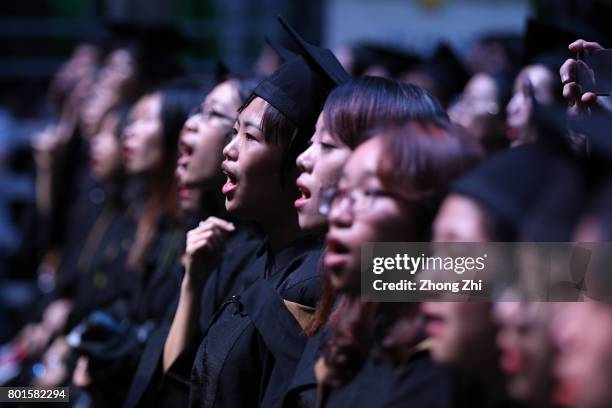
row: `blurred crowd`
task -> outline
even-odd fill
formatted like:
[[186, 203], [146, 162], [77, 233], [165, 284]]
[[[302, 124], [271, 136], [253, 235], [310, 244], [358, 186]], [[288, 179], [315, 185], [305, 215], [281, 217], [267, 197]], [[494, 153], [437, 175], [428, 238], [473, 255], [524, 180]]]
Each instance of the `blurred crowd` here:
[[[113, 41], [81, 43], [52, 79], [47, 97], [55, 113], [48, 126], [38, 131], [24, 149], [0, 148], [0, 384], [4, 386], [70, 386], [70, 404], [81, 407], [190, 406], [221, 407], [565, 407], [600, 408], [612, 407], [612, 305], [589, 295], [597, 289], [577, 278], [575, 302], [530, 302], [526, 301], [390, 303], [371, 303], [360, 292], [361, 248], [366, 242], [608, 242], [612, 237], [612, 111], [608, 96], [583, 91], [577, 79], [578, 55], [601, 50], [607, 45], [585, 29], [529, 19], [522, 37], [495, 35], [482, 37], [463, 55], [443, 42], [428, 56], [368, 41], [329, 50], [310, 43], [280, 18], [287, 40], [283, 45], [267, 39], [251, 73], [237, 72], [221, 61], [207, 76], [186, 75], [173, 49], [174, 31], [157, 27], [115, 27]], [[0, 136], [23, 131], [8, 118], [0, 117]]]

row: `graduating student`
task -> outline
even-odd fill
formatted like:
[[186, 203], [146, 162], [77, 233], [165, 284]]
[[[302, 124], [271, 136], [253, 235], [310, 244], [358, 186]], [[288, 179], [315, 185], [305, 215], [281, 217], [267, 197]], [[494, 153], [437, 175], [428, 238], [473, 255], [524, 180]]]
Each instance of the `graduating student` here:
[[[529, 214], [533, 212], [551, 192], [547, 188], [554, 179], [565, 172], [568, 159], [561, 139], [549, 144], [546, 138], [541, 138], [538, 142], [512, 149], [497, 155], [462, 177], [453, 184], [436, 217], [434, 224], [434, 240], [440, 242], [512, 242], [523, 238], [522, 231]], [[454, 404], [459, 406], [490, 407], [516, 406], [506, 393], [503, 373], [499, 366], [500, 351], [496, 341], [499, 326], [493, 317], [493, 304], [489, 302], [450, 302], [432, 301], [423, 303], [422, 308], [428, 321], [428, 333], [431, 337], [432, 355], [436, 361], [457, 370], [453, 391]], [[569, 238], [558, 235], [553, 241]], [[552, 234], [551, 228], [542, 230]]]
[[[589, 301], [564, 303], [552, 321], [551, 330], [557, 351], [553, 367], [558, 382], [554, 400], [560, 406], [571, 406], [589, 408], [602, 408], [612, 405], [612, 393], [609, 385], [612, 378], [610, 367], [612, 352], [610, 344], [612, 337], [612, 310], [610, 302], [609, 254], [602, 254], [605, 250], [599, 248], [599, 266], [591, 270], [585, 279], [587, 283], [585, 296]], [[609, 171], [607, 181], [598, 193], [590, 195], [594, 202], [586, 210], [576, 228], [575, 241], [583, 243], [609, 243], [611, 239], [612, 214], [610, 210], [612, 202], [612, 184]], [[603, 271], [603, 276], [593, 276], [595, 270]]]
[[179, 84], [165, 87], [142, 97], [130, 112], [129, 123], [123, 134], [123, 149], [126, 171], [134, 181], [131, 214], [135, 224], [133, 242], [128, 251], [124, 272], [127, 278], [136, 276], [127, 296], [117, 299], [105, 308], [103, 313], [94, 312], [73, 330], [68, 337], [69, 343], [81, 355], [75, 371], [74, 380], [75, 384], [86, 387], [96, 405], [116, 404], [123, 400], [145, 341], [153, 328], [161, 321], [179, 288], [180, 276], [172, 267], [179, 256], [183, 232], [178, 221], [176, 184], [174, 176], [179, 133], [192, 107], [197, 103], [197, 93]]
[[[230, 139], [238, 109], [250, 94], [258, 81], [254, 79], [241, 79], [229, 77], [215, 86], [196, 110], [185, 123], [179, 141], [179, 158], [176, 172], [179, 188], [179, 201], [183, 215], [187, 223], [211, 216], [218, 217], [227, 217], [220, 188], [225, 181], [225, 175], [221, 172], [222, 150]], [[218, 270], [213, 273], [206, 283], [204, 290], [199, 293], [193, 293], [196, 305], [201, 301], [200, 320], [194, 319], [194, 338], [201, 338], [201, 331], [208, 326], [209, 320], [231, 291], [240, 284], [240, 273], [253, 258], [260, 245], [258, 238], [253, 232], [235, 223], [238, 227], [228, 240], [226, 252], [232, 255], [223, 258]], [[169, 305], [164, 323], [152, 333], [144, 351], [124, 405], [125, 407], [163, 405], [162, 401], [174, 406], [187, 404], [187, 395], [176, 392], [162, 376], [162, 358], [164, 346], [176, 307]]]
[[[583, 302], [565, 302], [559, 309], [550, 326], [557, 352], [554, 358], [553, 369], [558, 383], [554, 395], [554, 401], [561, 406], [572, 406], [589, 408], [606, 407], [612, 403], [612, 395], [610, 391], [610, 349], [611, 324], [610, 296], [612, 286], [609, 273], [610, 255], [602, 244], [590, 258], [589, 267], [585, 274], [573, 276], [577, 281], [576, 287]], [[612, 121], [609, 115], [600, 113], [584, 117], [572, 124], [572, 128], [581, 132], [588, 140], [590, 148], [589, 155], [581, 159], [582, 180], [586, 189], [586, 195], [575, 189], [565, 188], [566, 194], [560, 198], [571, 199], [579, 195], [585, 198], [582, 211], [574, 229], [574, 242], [583, 243], [609, 243], [612, 239], [611, 229], [612, 221], [611, 205], [612, 201], [612, 144], [609, 137], [609, 131]], [[594, 107], [597, 99], [592, 95], [581, 103]]]
[[478, 147], [456, 132], [445, 119], [416, 119], [398, 128], [385, 130], [357, 148], [345, 166], [338, 186], [328, 195], [329, 220], [330, 226], [324, 263], [328, 278], [338, 297], [328, 322], [330, 337], [324, 342], [323, 356], [315, 368], [320, 385], [318, 399], [321, 406], [345, 406], [358, 405], [387, 407], [391, 406], [440, 407], [450, 406], [449, 377], [445, 369], [433, 363], [429, 355], [422, 317], [417, 303], [368, 303], [360, 298], [361, 247], [365, 242], [429, 241], [432, 222], [439, 203], [451, 181], [482, 155]]
[[556, 25], [552, 25], [533, 19], [528, 19], [524, 39], [523, 67], [515, 80], [513, 95], [506, 108], [507, 118], [507, 136], [510, 140], [511, 146], [534, 142], [538, 135], [538, 130], [535, 125], [531, 97], [533, 96], [538, 104], [553, 107], [563, 102], [562, 88], [559, 84], [557, 78], [559, 68], [568, 55], [567, 44], [579, 35]]
[[120, 137], [127, 121], [125, 108], [110, 111], [103, 119], [100, 131], [91, 138], [90, 145], [91, 168], [95, 178], [107, 181], [94, 194], [102, 194], [102, 198], [94, 195], [94, 199], [103, 201], [104, 207], [83, 243], [83, 249], [76, 258], [74, 275], [69, 276], [79, 285], [73, 288], [75, 297], [66, 329], [69, 330], [96, 308], [104, 306], [116, 296], [121, 296], [122, 289], [130, 287], [130, 280], [122, 273], [125, 267], [126, 257], [133, 235], [133, 224], [127, 217], [127, 204], [124, 197], [125, 171], [123, 164]]
[[480, 143], [489, 155], [506, 148], [510, 142], [506, 136], [505, 108], [512, 95], [512, 83], [514, 79], [511, 71], [498, 71], [491, 73], [478, 73], [469, 80], [458, 99], [450, 106], [448, 111], [451, 121], [464, 127], [468, 133]]
[[[27, 234], [32, 236], [25, 239], [19, 264], [15, 264], [15, 269], [24, 271], [32, 265], [35, 269], [39, 262], [46, 262], [41, 258], [55, 251], [60, 255], [61, 261], [58, 268], [58, 281], [51, 300], [41, 296], [44, 307], [41, 324], [30, 324], [24, 331], [25, 337], [31, 339], [27, 348], [34, 353], [40, 352], [52, 335], [58, 331], [50, 321], [64, 322], [68, 309], [63, 299], [72, 295], [74, 281], [71, 273], [81, 252], [84, 242], [102, 207], [101, 201], [93, 202], [91, 198], [99, 195], [99, 186], [89, 170], [89, 153], [86, 141], [99, 132], [104, 120], [109, 113], [136, 96], [141, 88], [134, 86], [138, 81], [137, 69], [127, 70], [117, 62], [123, 60], [111, 52], [101, 67], [94, 63], [93, 55], [88, 52], [83, 55], [77, 50], [72, 61], [58, 73], [58, 77], [67, 75], [67, 69], [72, 69], [75, 82], [70, 93], [65, 96], [59, 123], [46, 129], [35, 137], [33, 145], [36, 160], [36, 215], [31, 218], [37, 228], [28, 228]], [[96, 115], [89, 115], [90, 109]]]
[[[252, 283], [243, 290], [234, 292], [233, 300], [224, 303], [211, 322], [200, 345], [194, 364], [190, 405], [195, 406], [247, 406], [252, 405], [279, 406], [285, 386], [268, 387], [270, 383], [279, 384], [290, 380], [305, 343], [306, 338], [295, 314], [315, 306], [319, 289], [317, 267], [321, 244], [320, 236], [303, 235], [299, 227], [294, 202], [298, 196], [295, 161], [314, 132], [315, 123], [328, 93], [335, 87], [349, 78], [331, 52], [306, 43], [292, 29], [287, 28], [301, 48], [301, 55], [286, 62], [270, 77], [261, 82], [241, 110], [234, 129], [234, 138], [224, 149], [225, 160], [222, 166], [227, 178], [223, 191], [228, 212], [238, 218], [255, 222], [264, 232], [267, 238], [258, 258], [247, 270]], [[167, 344], [171, 345], [184, 337], [191, 311], [195, 306], [189, 300], [188, 290], [202, 291], [198, 283], [205, 274], [212, 272], [221, 241], [234, 227], [225, 221], [210, 219], [188, 235], [186, 269], [183, 291]], [[165, 351], [177, 353], [167, 347]]]
[[[456, 182], [451, 188], [449, 196], [445, 199], [435, 222], [436, 241], [445, 242], [464, 242], [513, 241], [517, 240], [524, 215], [533, 208], [544, 192], [543, 186], [554, 176], [555, 163], [559, 161], [558, 157], [539, 146], [534, 145], [517, 148], [503, 153], [488, 161]], [[534, 168], [533, 161], [537, 161]]]
[[[162, 63], [156, 55], [162, 52], [162, 44], [176, 48], [177, 41], [164, 30], [161, 34], [152, 29], [138, 39], [137, 29], [133, 33], [121, 32], [121, 39], [108, 54], [102, 64], [98, 66], [99, 54], [90, 49], [78, 49], [75, 53], [75, 59], [58, 73], [58, 81], [67, 85], [66, 80], [72, 76], [73, 86], [63, 100], [60, 122], [48, 128], [37, 137], [33, 145], [37, 165], [36, 190], [37, 200], [36, 228], [28, 228], [27, 247], [24, 251], [19, 269], [38, 264], [41, 256], [60, 254], [62, 262], [73, 263], [78, 258], [87, 233], [98, 215], [90, 210], [91, 202], [90, 197], [97, 194], [97, 187], [88, 170], [88, 152], [87, 141], [98, 132], [106, 115], [124, 104], [134, 102], [146, 87], [153, 87], [175, 75], [179, 71], [171, 52], [166, 47]], [[61, 303], [55, 303], [42, 314], [47, 317], [66, 312], [67, 308]], [[58, 292], [69, 290], [65, 285], [70, 282], [70, 276], [60, 277]], [[28, 336], [40, 338], [38, 350], [44, 346], [44, 336]], [[37, 334], [42, 332], [39, 327], [34, 327]], [[64, 321], [64, 316], [55, 320]], [[66, 293], [58, 293], [62, 298]]]
[[[214, 88], [201, 105], [196, 118], [205, 122], [194, 122], [194, 116], [186, 123], [186, 132], [179, 145], [180, 155], [177, 170], [180, 185], [179, 194], [183, 208], [191, 208], [199, 202], [198, 220], [206, 219], [210, 216], [232, 218], [225, 209], [224, 198], [221, 189], [227, 177], [221, 170], [224, 147], [231, 141], [234, 123], [237, 117], [239, 107], [244, 103], [260, 80], [256, 78], [242, 78], [230, 76]], [[260, 238], [259, 233], [251, 226], [243, 225], [237, 221], [232, 222], [237, 229], [229, 236], [226, 252], [233, 255], [227, 261], [222, 274], [216, 270], [209, 278], [204, 289], [200, 319], [200, 328], [207, 328], [212, 316], [235, 288], [241, 287], [241, 279], [238, 275], [246, 264], [252, 258], [259, 244]], [[225, 125], [229, 125], [229, 129], [225, 127], [214, 127], [216, 121], [222, 120], [225, 114]]]
[[56, 292], [57, 298], [47, 309], [40, 327], [30, 326], [20, 334], [14, 346], [33, 352], [39, 347], [43, 347], [56, 336], [60, 336], [46, 351], [41, 361], [45, 368], [42, 375], [34, 378], [35, 384], [51, 386], [64, 382], [72, 367], [71, 361], [65, 361], [69, 354], [63, 334], [91, 312], [94, 308], [103, 306], [121, 293], [129, 284], [122, 272], [125, 265], [125, 258], [133, 232], [132, 223], [126, 218], [126, 206], [122, 196], [125, 176], [122, 164], [120, 136], [125, 120], [125, 112], [121, 110], [112, 110], [103, 119], [101, 129], [91, 138], [90, 167], [96, 182], [85, 207], [87, 211], [81, 215], [82, 233], [69, 238], [70, 246], [65, 250]]
[[546, 186], [557, 177], [560, 171], [564, 171], [578, 146], [567, 136], [565, 127], [566, 119], [565, 115], [538, 103], [535, 95], [531, 95], [530, 103], [534, 112], [533, 125], [538, 134], [538, 140], [534, 143], [508, 150], [494, 156], [456, 181], [450, 188], [450, 192], [443, 202], [434, 222], [434, 236], [436, 241], [445, 242], [514, 242], [521, 238], [521, 233], [525, 218], [532, 211], [547, 197]]
[[[495, 302], [493, 307], [494, 317], [498, 327], [496, 341], [499, 351], [499, 362], [508, 396], [527, 407], [549, 407], [568, 406], [566, 398], [571, 394], [558, 379], [555, 373], [555, 360], [558, 350], [552, 335], [552, 324], [558, 318], [564, 319], [564, 305], [581, 296], [579, 282], [572, 287], [555, 284], [548, 267], [550, 259], [564, 259], [568, 251], [567, 247], [554, 249], [542, 262], [547, 266], [540, 268], [533, 261], [533, 254], [527, 253], [528, 261], [522, 264], [529, 266], [518, 269], [518, 282], [500, 295], [500, 301]], [[525, 215], [521, 236], [522, 241], [568, 242], [573, 240], [573, 233], [583, 206], [583, 201], [587, 194], [581, 168], [568, 161], [566, 168], [557, 167], [555, 179], [542, 188], [547, 191], [531, 212]], [[546, 298], [542, 300], [542, 294], [546, 294]], [[578, 242], [584, 242], [582, 237]]]
[[[327, 229], [327, 217], [320, 210], [325, 191], [335, 185], [340, 176], [342, 168], [352, 151], [371, 136], [372, 130], [389, 123], [396, 123], [413, 118], [425, 119], [446, 117], [444, 110], [434, 98], [421, 88], [410, 84], [401, 84], [395, 81], [376, 77], [361, 77], [338, 87], [329, 95], [317, 123], [317, 129], [311, 140], [311, 146], [298, 157], [297, 163], [302, 173], [296, 182], [303, 196], [296, 201], [300, 226], [304, 230]], [[307, 321], [306, 331], [311, 336], [307, 344], [289, 389], [283, 401], [284, 406], [315, 406], [317, 381], [314, 374], [313, 367], [320, 354], [320, 350], [326, 331], [321, 329], [324, 324], [324, 312], [320, 311]]]

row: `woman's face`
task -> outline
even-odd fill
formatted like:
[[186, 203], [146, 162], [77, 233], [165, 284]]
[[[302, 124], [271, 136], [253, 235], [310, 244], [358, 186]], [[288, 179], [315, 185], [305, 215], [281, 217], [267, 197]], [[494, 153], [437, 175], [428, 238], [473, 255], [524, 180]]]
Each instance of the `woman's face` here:
[[534, 406], [547, 406], [550, 402], [555, 384], [552, 366], [555, 349], [550, 335], [548, 323], [553, 316], [558, 304], [539, 302], [497, 302], [494, 308], [494, 316], [500, 327], [497, 338], [497, 344], [501, 352], [500, 359], [500, 366], [506, 378], [506, 383], [509, 394], [517, 400], [527, 402]]
[[298, 212], [299, 223], [302, 230], [311, 231], [323, 228], [327, 225], [327, 217], [319, 213], [319, 200], [321, 189], [336, 185], [343, 166], [350, 156], [351, 150], [337, 137], [331, 134], [324, 123], [323, 114], [321, 114], [317, 122], [315, 133], [311, 139], [311, 144], [296, 160], [301, 173], [296, 182], [301, 195], [295, 202], [295, 206]]
[[452, 105], [449, 109], [449, 116], [452, 121], [462, 126], [468, 131], [470, 135], [480, 141], [489, 135], [490, 132], [499, 132], [495, 127], [497, 120], [503, 125], [503, 120], [499, 120], [499, 111], [497, 86], [492, 77], [486, 74], [476, 74], [467, 84], [459, 100]]
[[80, 124], [83, 137], [87, 139], [98, 131], [105, 114], [117, 105], [119, 98], [118, 94], [110, 88], [105, 87], [97, 82], [92, 85], [90, 92], [84, 100], [81, 112], [81, 119]]
[[359, 293], [360, 283], [361, 248], [367, 242], [383, 242], [404, 241], [410, 236], [411, 226], [406, 204], [393, 196], [383, 185], [377, 174], [378, 166], [382, 158], [382, 144], [379, 138], [373, 138], [359, 146], [350, 157], [345, 166], [338, 184], [338, 196], [332, 200], [329, 216], [329, 229], [324, 260], [325, 267], [329, 271], [332, 285], [338, 290], [345, 292]]
[[281, 184], [281, 166], [283, 155], [281, 146], [266, 141], [261, 126], [262, 120], [267, 104], [262, 98], [255, 98], [239, 115], [233, 129], [233, 139], [223, 150], [224, 160], [221, 168], [228, 178], [222, 188], [225, 198], [225, 203], [227, 211], [243, 219], [259, 222], [273, 221], [281, 205], [281, 199], [286, 193]]
[[122, 165], [121, 154], [121, 146], [119, 139], [115, 133], [119, 120], [117, 114], [112, 113], [107, 115], [103, 121], [99, 132], [92, 137], [90, 147], [90, 155], [91, 159], [90, 163], [92, 172], [94, 176], [97, 180], [107, 180], [114, 176], [120, 170]]
[[530, 95], [532, 91], [534, 96], [538, 102], [544, 105], [551, 105], [554, 101], [554, 89], [557, 81], [553, 75], [548, 69], [541, 65], [533, 65], [524, 68], [519, 74], [515, 81], [513, 97], [508, 104], [506, 109], [507, 113], [507, 135], [511, 142], [512, 146], [533, 142], [534, 140], [533, 132], [530, 125], [531, 109], [532, 109]]
[[136, 79], [137, 69], [137, 63], [133, 55], [129, 50], [120, 48], [112, 51], [106, 59], [105, 63], [101, 72], [99, 81], [104, 87], [111, 88], [117, 91], [121, 91], [123, 87], [131, 85], [131, 82]]
[[552, 333], [559, 350], [555, 366], [555, 371], [559, 380], [559, 387], [556, 394], [558, 401], [569, 406], [577, 406], [587, 408], [602, 408], [612, 406], [612, 388], [610, 384], [612, 377], [612, 309], [607, 302], [588, 302], [566, 303], [557, 315], [552, 325]]
[[491, 240], [485, 228], [486, 217], [485, 213], [479, 205], [473, 200], [463, 195], [452, 193], [445, 198], [437, 214], [433, 224], [433, 240], [436, 242], [486, 242]]
[[197, 113], [188, 118], [181, 133], [179, 141], [179, 156], [177, 170], [177, 176], [179, 184], [179, 195], [181, 207], [186, 210], [195, 210], [199, 204], [199, 199], [202, 189], [218, 188], [219, 179], [222, 174], [220, 170], [223, 157], [223, 150], [236, 118], [240, 102], [235, 83], [231, 81], [226, 81], [216, 86], [208, 95], [200, 107]]
[[482, 302], [459, 302], [431, 301], [422, 304], [422, 310], [427, 321], [426, 332], [430, 336], [432, 356], [437, 362], [467, 369], [480, 369], [488, 364], [496, 364], [497, 350], [495, 343], [496, 327], [491, 314], [491, 304]]
[[123, 135], [123, 151], [126, 170], [129, 174], [139, 174], [154, 173], [162, 168], [164, 157], [162, 135], [161, 104], [162, 103], [160, 94], [153, 94], [142, 97], [130, 112], [130, 123], [126, 128]]
[[[576, 406], [588, 408], [612, 407], [612, 388], [610, 384], [612, 378], [612, 308], [609, 302], [602, 302], [586, 300], [584, 302], [564, 303], [559, 307], [551, 326], [552, 337], [558, 349], [554, 366], [559, 385], [555, 394], [557, 400], [565, 406]], [[601, 222], [595, 217], [587, 215], [579, 222], [574, 240], [581, 243], [600, 242], [604, 239], [601, 229]], [[587, 288], [594, 288], [587, 278], [585, 283]]]
[[[485, 353], [490, 357], [495, 353], [495, 327], [491, 314], [491, 304], [481, 302], [456, 302], [432, 301], [422, 303], [422, 309], [426, 317], [427, 322], [426, 329], [432, 341], [432, 355], [439, 362], [456, 366], [469, 368], [471, 364], [479, 364], [473, 356]], [[433, 228], [433, 241], [438, 242], [486, 242], [490, 240], [485, 228], [485, 216], [483, 210], [472, 200], [459, 194], [450, 194], [444, 201], [434, 221]]]

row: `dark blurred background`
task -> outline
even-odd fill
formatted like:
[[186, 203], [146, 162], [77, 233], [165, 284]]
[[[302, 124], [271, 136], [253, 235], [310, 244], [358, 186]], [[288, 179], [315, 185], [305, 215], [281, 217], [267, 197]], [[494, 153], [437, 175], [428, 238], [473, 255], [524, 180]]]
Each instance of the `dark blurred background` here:
[[[200, 76], [205, 81], [214, 79], [221, 65], [233, 72], [268, 74], [275, 64], [264, 66], [272, 53], [265, 45], [265, 36], [277, 44], [288, 46], [287, 40], [275, 18], [281, 14], [309, 41], [331, 48], [351, 73], [389, 76], [426, 86], [409, 72], [421, 63], [430, 64], [429, 74], [442, 75], [448, 98], [436, 94], [446, 107], [473, 73], [511, 66], [517, 68], [527, 62], [526, 58], [556, 47], [555, 72], [566, 54], [568, 42], [581, 36], [610, 45], [608, 17], [612, 14], [612, 2], [601, 0], [321, 0], [299, 1], [275, 0], [18, 0], [0, 2], [0, 171], [4, 168], [3, 179], [7, 178], [7, 170], [11, 170], [11, 182], [1, 184], [0, 207], [0, 244], [12, 247], [14, 232], [7, 232], [15, 216], [10, 212], [15, 200], [29, 202], [33, 200], [31, 142], [38, 132], [57, 121], [58, 103], [53, 100], [51, 81], [79, 44], [92, 43], [105, 54], [122, 40], [137, 37], [154, 56], [147, 65], [160, 65], [177, 59], [185, 73]], [[572, 33], [562, 38], [554, 34], [528, 33], [527, 22], [530, 17], [555, 24], [555, 30], [569, 28]], [[21, 174], [25, 175], [24, 184], [13, 182]]]
[[281, 34], [273, 17], [282, 13], [307, 39], [333, 48], [357, 40], [376, 40], [427, 52], [441, 39], [446, 39], [462, 52], [479, 35], [493, 31], [520, 34], [528, 15], [554, 20], [587, 21], [598, 28], [607, 29], [605, 18], [610, 14], [602, 12], [602, 7], [609, 9], [609, 1], [593, 0], [322, 0], [298, 1], [268, 0], [22, 0], [0, 2], [0, 105], [18, 117], [35, 117], [40, 113], [48, 83], [53, 74], [78, 43], [85, 39], [103, 41], [114, 34], [109, 29], [110, 23], [165, 24], [176, 26], [184, 40], [179, 54], [185, 67], [192, 72], [210, 73], [217, 57], [221, 57], [234, 68], [248, 69], [260, 52], [265, 35], [277, 40]]
[[[108, 24], [124, 23], [136, 25], [151, 24], [176, 26], [181, 35], [183, 43], [180, 47], [180, 58], [188, 70], [198, 72], [210, 71], [215, 56], [228, 56], [227, 62], [239, 67], [246, 67], [248, 63], [256, 58], [269, 25], [276, 28], [274, 16], [280, 13], [295, 23], [297, 27], [315, 41], [319, 41], [322, 0], [303, 2], [288, 2], [280, 0], [258, 0], [252, 1], [228, 0], [26, 0], [22, 1], [4, 1], [0, 3], [0, 105], [10, 110], [18, 117], [35, 116], [39, 111], [50, 78], [79, 42], [86, 40], [106, 42], [113, 33]], [[277, 29], [268, 34], [274, 37]]]
[[[269, 75], [282, 61], [277, 45], [291, 47], [275, 16], [282, 15], [308, 41], [331, 49], [352, 76], [377, 75], [423, 86], [457, 117], [474, 118], [472, 127], [487, 137], [493, 135], [489, 144], [476, 137], [490, 153], [509, 145], [508, 127], [513, 135], [531, 132], [530, 114], [518, 109], [514, 116], [523, 116], [523, 122], [506, 127], [512, 98], [523, 108], [527, 91], [540, 86], [518, 74], [524, 68], [534, 64], [546, 70], [541, 86], [551, 102], [563, 105], [558, 67], [570, 56], [566, 45], [581, 37], [612, 48], [612, 0], [190, 0], [1, 0], [0, 5], [0, 345], [29, 320], [38, 294], [53, 294], [55, 276], [71, 225], [67, 216], [77, 197], [95, 201], [76, 176], [88, 173], [89, 138], [95, 134], [108, 110], [130, 107], [144, 93], [181, 74], [203, 95], [223, 73]], [[465, 84], [484, 72], [496, 95], [491, 102]], [[13, 375], [0, 371], [0, 381]], [[50, 198], [43, 206], [39, 196]], [[468, 129], [471, 123], [459, 123]]]

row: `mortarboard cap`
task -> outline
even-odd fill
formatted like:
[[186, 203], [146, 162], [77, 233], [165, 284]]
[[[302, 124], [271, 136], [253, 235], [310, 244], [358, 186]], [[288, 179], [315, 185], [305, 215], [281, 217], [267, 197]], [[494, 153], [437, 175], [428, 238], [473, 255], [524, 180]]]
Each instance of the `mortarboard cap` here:
[[350, 77], [332, 52], [328, 49], [318, 47], [307, 42], [280, 16], [277, 17], [282, 26], [302, 52], [299, 52], [312, 67], [322, 70], [324, 74], [330, 78], [337, 85], [350, 81]]
[[496, 220], [513, 229], [516, 234], [522, 223], [523, 217], [531, 210], [534, 203], [538, 202], [550, 181], [556, 176], [558, 167], [567, 161], [563, 156], [538, 143], [534, 143], [507, 150], [494, 156], [461, 178], [451, 187], [451, 191], [472, 198], [488, 211]]
[[215, 61], [214, 74], [214, 82], [218, 84], [223, 82], [229, 78], [232, 74], [232, 71], [224, 60], [219, 58]]
[[328, 94], [338, 85], [350, 80], [350, 77], [330, 50], [321, 48], [308, 43], [291, 27], [279, 16], [280, 23], [289, 34], [298, 47], [299, 55], [284, 63], [270, 76], [262, 81], [252, 92], [269, 103], [298, 126], [303, 135], [312, 135], [316, 121]]
[[264, 39], [266, 43], [277, 55], [282, 62], [286, 62], [292, 59], [298, 55], [292, 51], [275, 42], [275, 41], [266, 36]]

